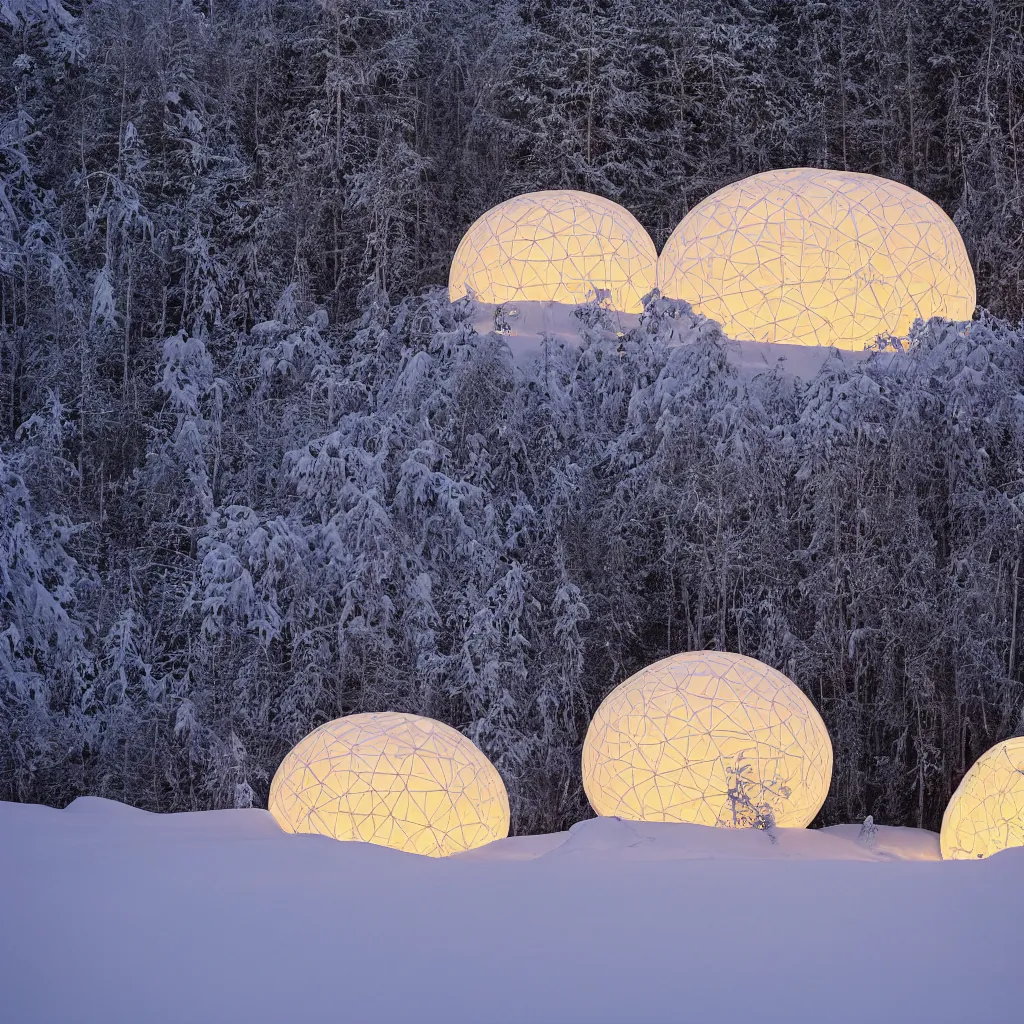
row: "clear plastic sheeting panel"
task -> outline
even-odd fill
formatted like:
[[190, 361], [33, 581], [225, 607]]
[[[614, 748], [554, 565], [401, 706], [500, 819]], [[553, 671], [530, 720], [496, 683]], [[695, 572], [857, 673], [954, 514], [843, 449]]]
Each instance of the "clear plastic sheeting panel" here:
[[450, 271], [449, 290], [452, 302], [469, 294], [485, 303], [500, 304], [518, 301], [540, 301], [580, 304], [598, 300], [623, 313], [641, 313], [643, 296], [655, 287], [658, 253], [646, 231], [628, 210], [602, 197], [578, 191], [556, 190], [527, 193], [497, 205], [472, 224], [457, 248]]
[[967, 773], [954, 793], [944, 813], [940, 836], [941, 851], [944, 859], [978, 859], [987, 857], [1011, 847], [1024, 847], [1024, 737], [1017, 737], [997, 744], [980, 757]]
[[976, 301], [975, 279], [965, 247], [956, 226], [937, 204], [905, 185], [868, 174], [802, 168], [764, 172], [724, 187], [696, 206], [673, 231], [658, 262], [658, 283], [663, 296], [690, 302], [695, 310], [720, 323], [728, 336], [743, 340], [862, 349], [880, 335], [905, 336], [916, 317], [944, 316], [958, 321], [972, 318]]
[[289, 832], [318, 834], [342, 840], [357, 840], [438, 858], [469, 850], [507, 836], [510, 822], [507, 792], [498, 771], [471, 741], [449, 726], [427, 718], [397, 712], [350, 715], [324, 724], [300, 741], [284, 759], [271, 784], [269, 809], [282, 828]]
[[737, 828], [805, 827], [813, 820], [827, 795], [832, 773], [832, 747], [825, 725], [807, 697], [785, 675], [754, 659], [730, 653], [705, 651], [679, 654], [653, 664], [621, 683], [601, 704], [589, 728], [583, 748], [583, 785], [593, 808], [600, 815], [643, 821], [682, 822]]

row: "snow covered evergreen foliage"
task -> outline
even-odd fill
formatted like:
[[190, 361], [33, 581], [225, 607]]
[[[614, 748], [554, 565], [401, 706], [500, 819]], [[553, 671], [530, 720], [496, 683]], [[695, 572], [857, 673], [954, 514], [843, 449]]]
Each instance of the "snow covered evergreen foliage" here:
[[906, 181], [942, 202], [965, 232], [986, 305], [1010, 319], [1022, 311], [1018, 141], [1020, 27], [998, 6], [911, 0], [896, 4], [630, 0], [543, 5], [363, 0], [63, 0], [4, 0], [0, 6], [0, 698], [0, 796], [59, 802], [90, 792], [161, 810], [261, 803], [280, 757], [308, 729], [343, 712], [389, 708], [437, 716], [470, 734], [502, 768], [518, 831], [559, 829], [587, 813], [578, 776], [578, 750], [591, 710], [624, 675], [669, 652], [713, 645], [757, 656], [793, 676], [819, 705], [835, 741], [837, 774], [824, 819], [934, 825], [966, 765], [1021, 721], [1021, 333], [1001, 320], [920, 326], [910, 352], [884, 351], [856, 368], [830, 362], [808, 383], [775, 371], [746, 383], [732, 370], [715, 327], [657, 299], [638, 328], [617, 339], [592, 309], [580, 321], [581, 345], [551, 338], [536, 365], [515, 364], [501, 336], [475, 334], [467, 310], [436, 291], [462, 230], [489, 205], [525, 189], [569, 185], [623, 201], [661, 242], [688, 207], [725, 181], [768, 167], [810, 163], [871, 171]]
[[[579, 345], [552, 337], [536, 362], [515, 363], [502, 336], [473, 333], [466, 302], [451, 304], [439, 289], [395, 304], [372, 289], [353, 328], [333, 329], [321, 309], [303, 317], [287, 294], [275, 319], [257, 325], [214, 359], [202, 338], [178, 333], [164, 344], [146, 461], [112, 494], [101, 520], [69, 526], [34, 506], [23, 475], [29, 464], [49, 506], [68, 504], [78, 474], [60, 458], [60, 408], [33, 418], [5, 467], [5, 691], [5, 793], [53, 800], [86, 790], [163, 808], [244, 805], [264, 799], [270, 775], [291, 744], [328, 717], [389, 708], [429, 715], [458, 725], [492, 757], [508, 782], [518, 830], [555, 830], [586, 813], [578, 772], [579, 747], [592, 709], [623, 676], [672, 651], [711, 646], [752, 654], [789, 672], [819, 705], [834, 737], [837, 771], [826, 819], [872, 812], [892, 821], [934, 823], [950, 790], [975, 754], [1015, 726], [1021, 705], [1017, 636], [1024, 442], [1024, 336], [1000, 321], [920, 324], [907, 351], [882, 349], [854, 370], [829, 360], [809, 383], [773, 371], [744, 385], [729, 364], [717, 326], [657, 297], [637, 328], [620, 338], [595, 315], [581, 317]], [[88, 572], [66, 549], [70, 543], [92, 560]]]

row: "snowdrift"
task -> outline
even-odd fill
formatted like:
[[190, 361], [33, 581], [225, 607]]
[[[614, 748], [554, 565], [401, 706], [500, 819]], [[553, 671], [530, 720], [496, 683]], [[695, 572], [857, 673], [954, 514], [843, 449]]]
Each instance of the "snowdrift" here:
[[102, 800], [82, 798], [63, 811], [32, 805], [0, 804], [0, 995], [4, 1019], [19, 1022], [278, 1022], [317, 1021], [470, 1024], [645, 1022], [933, 1022], [1012, 1020], [1023, 995], [1018, 924], [1024, 914], [1024, 850], [1011, 850], [980, 862], [937, 862], [937, 836], [911, 829], [776, 830], [775, 834], [595, 819], [556, 835], [507, 839], [456, 858], [437, 860], [357, 843], [283, 834], [266, 812], [256, 810], [154, 815]]
[[[580, 344], [580, 322], [577, 316], [578, 306], [555, 302], [522, 301], [501, 306], [474, 301], [471, 322], [478, 334], [485, 334], [500, 326], [503, 337], [517, 361], [532, 360], [541, 356], [544, 335], [572, 345]], [[773, 343], [724, 339], [730, 362], [743, 380], [777, 369], [792, 377], [807, 380], [813, 379], [827, 359], [831, 358], [852, 367], [868, 356], [869, 350], [859, 351], [843, 350], [822, 346]], [[638, 314], [608, 311], [609, 328], [623, 334], [637, 326], [640, 318]]]

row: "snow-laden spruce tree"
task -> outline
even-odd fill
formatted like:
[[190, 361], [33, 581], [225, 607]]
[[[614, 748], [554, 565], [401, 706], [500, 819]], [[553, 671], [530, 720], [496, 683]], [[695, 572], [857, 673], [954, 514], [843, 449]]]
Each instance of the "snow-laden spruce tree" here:
[[94, 729], [88, 715], [98, 707], [90, 683], [94, 663], [84, 628], [75, 612], [80, 595], [90, 586], [89, 575], [68, 549], [77, 528], [59, 513], [37, 508], [25, 479], [28, 471], [35, 476], [52, 507], [59, 507], [60, 494], [73, 479], [75, 470], [62, 457], [63, 410], [54, 396], [48, 410], [33, 417], [22, 432], [23, 449], [13, 455], [0, 448], [0, 784], [9, 797], [29, 799], [46, 792], [53, 801], [68, 800], [84, 786], [83, 747]]

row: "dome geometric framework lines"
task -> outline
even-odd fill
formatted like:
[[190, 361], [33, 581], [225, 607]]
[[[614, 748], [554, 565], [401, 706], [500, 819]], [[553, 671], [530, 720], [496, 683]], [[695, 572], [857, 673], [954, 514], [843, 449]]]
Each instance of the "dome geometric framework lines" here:
[[655, 663], [621, 683], [601, 704], [588, 730], [583, 749], [583, 780], [590, 803], [599, 815], [646, 821], [686, 822], [725, 827], [806, 827], [814, 818], [827, 795], [832, 773], [832, 746], [823, 722], [806, 696], [784, 675], [752, 658], [722, 652], [702, 651], [679, 654]]
[[987, 857], [1007, 848], [1024, 846], [1024, 737], [1017, 737], [997, 744], [980, 757], [969, 770], [954, 793], [944, 813], [940, 836], [941, 851], [944, 859], [974, 859]]
[[453, 302], [469, 293], [480, 302], [496, 304], [519, 301], [552, 301], [574, 305], [605, 299], [614, 310], [626, 313], [641, 313], [643, 296], [655, 288], [658, 252], [646, 231], [626, 209], [600, 196], [569, 190], [552, 190], [524, 194], [501, 203], [475, 221], [460, 242], [452, 262], [448, 287]]
[[301, 740], [287, 755], [275, 775], [270, 790], [269, 810], [282, 828], [289, 832], [319, 834], [342, 840], [356, 840], [435, 857], [449, 856], [507, 836], [510, 822], [507, 792], [498, 771], [468, 738], [443, 723], [410, 714], [374, 713], [351, 715], [324, 724]]
[[957, 320], [971, 319], [976, 303], [975, 280], [959, 230], [937, 204], [907, 186], [868, 174], [803, 168], [764, 172], [724, 187], [696, 206], [675, 229], [659, 258], [658, 285], [664, 296], [690, 302], [695, 310], [719, 322], [729, 337], [756, 341], [862, 349], [880, 334], [905, 336], [915, 317], [942, 316]]

